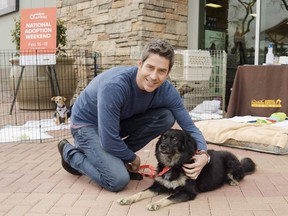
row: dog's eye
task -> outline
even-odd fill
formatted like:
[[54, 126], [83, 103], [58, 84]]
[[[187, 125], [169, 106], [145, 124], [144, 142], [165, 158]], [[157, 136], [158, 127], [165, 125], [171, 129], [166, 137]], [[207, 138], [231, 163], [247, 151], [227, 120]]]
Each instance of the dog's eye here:
[[173, 144], [177, 144], [178, 141], [176, 137], [173, 137], [171, 140], [171, 141]]

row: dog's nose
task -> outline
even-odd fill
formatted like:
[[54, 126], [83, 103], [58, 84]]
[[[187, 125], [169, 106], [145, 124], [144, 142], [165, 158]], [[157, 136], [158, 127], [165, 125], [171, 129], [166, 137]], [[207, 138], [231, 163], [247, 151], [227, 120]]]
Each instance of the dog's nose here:
[[159, 147], [162, 152], [166, 152], [168, 149], [166, 144], [165, 143], [161, 143]]

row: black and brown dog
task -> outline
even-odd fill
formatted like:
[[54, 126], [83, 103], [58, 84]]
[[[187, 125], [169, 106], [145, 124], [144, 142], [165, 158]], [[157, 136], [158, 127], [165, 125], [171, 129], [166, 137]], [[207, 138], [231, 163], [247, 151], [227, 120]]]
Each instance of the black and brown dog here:
[[161, 135], [156, 145], [156, 149], [155, 154], [158, 161], [157, 173], [161, 173], [163, 169], [169, 167], [169, 170], [161, 176], [156, 176], [152, 185], [145, 190], [128, 197], [119, 199], [118, 203], [122, 205], [130, 205], [133, 203], [143, 199], [152, 197], [159, 194], [169, 194], [168, 196], [158, 201], [147, 206], [148, 210], [154, 211], [171, 204], [178, 203], [195, 199], [198, 193], [210, 191], [219, 188], [225, 183], [227, 183], [232, 186], [238, 185], [245, 175], [255, 171], [255, 163], [249, 158], [245, 158], [239, 161], [235, 155], [227, 151], [222, 151], [208, 150], [208, 154], [210, 155], [210, 163], [205, 166], [196, 180], [191, 179], [186, 176], [182, 168], [183, 164], [191, 162], [191, 159], [193, 155], [197, 154], [197, 145], [195, 140], [190, 134], [178, 129], [170, 129]]

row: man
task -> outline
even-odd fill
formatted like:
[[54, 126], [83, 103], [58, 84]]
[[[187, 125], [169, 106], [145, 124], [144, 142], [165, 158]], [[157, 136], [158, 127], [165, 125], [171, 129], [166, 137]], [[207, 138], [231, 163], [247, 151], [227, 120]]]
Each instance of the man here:
[[[174, 49], [166, 40], [154, 39], [145, 46], [137, 66], [126, 67], [122, 66], [113, 68], [95, 77], [81, 93], [74, 104], [71, 119], [71, 131], [76, 146], [71, 145], [66, 139], [59, 142], [58, 148], [61, 155], [63, 168], [70, 173], [76, 175], [85, 174], [101, 186], [110, 191], [120, 191], [129, 183], [130, 179], [141, 179], [138, 172], [141, 162], [140, 157], [135, 153], [162, 133], [173, 126], [176, 120], [183, 130], [191, 133], [198, 143], [198, 149], [206, 151], [207, 147], [204, 138], [199, 130], [194, 124], [189, 114], [183, 105], [179, 94], [175, 88], [167, 79], [174, 62]], [[186, 164], [183, 168], [189, 178], [196, 178], [207, 163], [209, 157], [206, 153], [195, 156], [195, 162], [191, 164]]]

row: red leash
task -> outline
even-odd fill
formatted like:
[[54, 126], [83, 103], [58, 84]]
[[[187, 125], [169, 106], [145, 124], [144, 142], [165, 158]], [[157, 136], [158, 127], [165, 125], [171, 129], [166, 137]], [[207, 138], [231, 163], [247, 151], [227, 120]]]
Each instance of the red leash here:
[[[141, 165], [139, 170], [138, 173], [142, 175], [150, 178], [154, 178], [156, 177], [156, 173], [157, 169], [154, 167], [150, 165]], [[170, 167], [164, 167], [162, 171], [161, 172], [157, 174], [157, 176], [161, 176], [163, 175], [170, 170]], [[144, 171], [148, 169], [148, 172]]]

